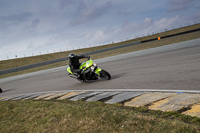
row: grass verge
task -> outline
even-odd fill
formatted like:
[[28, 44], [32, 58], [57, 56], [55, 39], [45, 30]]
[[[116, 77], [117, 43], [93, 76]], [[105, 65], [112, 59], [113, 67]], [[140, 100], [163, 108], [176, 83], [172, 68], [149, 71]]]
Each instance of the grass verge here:
[[19, 133], [26, 132], [34, 132], [32, 133], [40, 132], [74, 132], [81, 133], [85, 132], [89, 133], [100, 132], [138, 132], [143, 133], [150, 132], [192, 132], [200, 132], [200, 118], [193, 117], [180, 114], [176, 112], [169, 112], [167, 113], [159, 111], [150, 111], [147, 107], [143, 107], [135, 108], [125, 107], [120, 104], [111, 105], [100, 102], [85, 102], [81, 101], [75, 102], [67, 100], [59, 101], [24, 101], [8, 101], [0, 102], [0, 132], [14, 132]]

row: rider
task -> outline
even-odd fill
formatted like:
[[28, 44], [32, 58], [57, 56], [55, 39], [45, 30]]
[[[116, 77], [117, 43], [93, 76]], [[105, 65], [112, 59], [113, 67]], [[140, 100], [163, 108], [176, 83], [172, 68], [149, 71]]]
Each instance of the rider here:
[[[81, 76], [81, 71], [83, 70], [79, 69], [80, 63], [79, 64], [79, 59], [86, 58], [89, 60], [90, 58], [90, 56], [84, 55], [75, 55], [74, 53], [70, 53], [68, 56], [69, 60], [69, 65], [72, 72], [73, 74], [74, 72], [75, 76], [76, 74], [79, 80]], [[84, 80], [85, 76], [83, 73], [83, 76], [82, 74]]]

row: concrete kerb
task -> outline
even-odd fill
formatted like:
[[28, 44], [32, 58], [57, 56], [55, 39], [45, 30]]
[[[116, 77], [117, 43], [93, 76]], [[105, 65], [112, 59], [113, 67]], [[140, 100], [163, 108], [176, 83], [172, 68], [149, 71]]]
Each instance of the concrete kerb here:
[[[116, 92], [120, 92], [127, 91], [132, 92], [130, 91], [139, 92], [160, 92], [175, 93], [200, 93], [200, 90], [167, 90], [151, 89], [101, 89], [95, 90], [89, 89], [87, 90], [67, 90], [53, 91], [49, 91], [39, 92], [31, 93], [17, 94], [18, 95], [32, 94], [41, 93], [41, 94], [46, 93], [54, 93], [69, 92], [73, 92], [88, 91], [86, 92], [91, 91], [106, 92], [114, 92], [112, 91]], [[11, 97], [9, 96], [16, 96], [14, 95], [7, 95], [7, 96]], [[6, 95], [5, 96], [2, 97], [6, 97]]]
[[103, 89], [99, 90], [73, 90], [55, 91], [41, 92], [31, 93], [21, 94], [9, 96], [4, 96], [0, 97], [0, 101], [19, 100], [25, 100], [29, 99], [36, 100], [50, 100], [52, 99], [57, 100], [61, 100], [68, 99], [71, 101], [84, 100], [85, 102], [96, 101], [100, 101], [109, 104], [120, 103], [124, 105], [122, 106], [129, 106], [133, 107], [146, 106], [151, 110], [172, 111], [177, 111], [182, 113], [183, 114], [199, 117], [200, 117], [200, 91], [196, 90], [191, 91], [187, 90], [162, 90], [136, 89]]
[[[82, 91], [87, 92], [85, 91], [89, 92], [91, 91], [106, 92], [126, 92], [124, 91], [129, 92], [160, 92], [175, 93], [200, 93], [200, 90], [167, 90], [151, 89], [99, 89], [95, 90], [89, 89], [87, 90], [71, 90], [55, 91], [47, 91], [50, 93], [58, 92], [56, 93], [63, 92], [77, 92]], [[47, 93], [45, 92], [37, 92], [40, 93]]]

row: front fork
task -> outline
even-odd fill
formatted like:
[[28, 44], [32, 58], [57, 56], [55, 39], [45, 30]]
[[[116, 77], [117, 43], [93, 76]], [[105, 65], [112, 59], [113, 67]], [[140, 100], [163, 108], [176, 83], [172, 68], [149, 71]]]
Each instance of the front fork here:
[[100, 73], [102, 69], [98, 67], [95, 69], [95, 73], [99, 76], [100, 76]]

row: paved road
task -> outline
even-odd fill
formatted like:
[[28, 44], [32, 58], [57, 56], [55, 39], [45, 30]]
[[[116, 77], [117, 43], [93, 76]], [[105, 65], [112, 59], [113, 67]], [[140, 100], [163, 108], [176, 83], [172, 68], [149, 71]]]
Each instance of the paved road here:
[[78, 81], [67, 76], [66, 67], [61, 67], [19, 76], [4, 79], [0, 79], [0, 86], [4, 92], [0, 94], [0, 96], [37, 92], [51, 91], [72, 90], [85, 90], [118, 89], [146, 89], [181, 90], [200, 90], [200, 39], [195, 39], [197, 40], [188, 41], [155, 48], [130, 53], [102, 59], [96, 60], [98, 66], [108, 71], [112, 75], [112, 79], [108, 81], [103, 80], [91, 83], [82, 83]]

